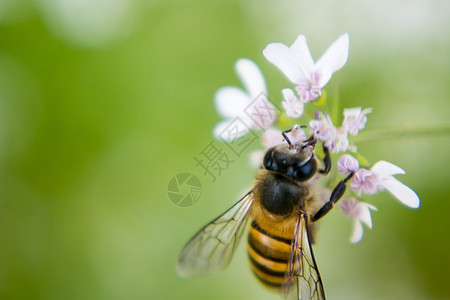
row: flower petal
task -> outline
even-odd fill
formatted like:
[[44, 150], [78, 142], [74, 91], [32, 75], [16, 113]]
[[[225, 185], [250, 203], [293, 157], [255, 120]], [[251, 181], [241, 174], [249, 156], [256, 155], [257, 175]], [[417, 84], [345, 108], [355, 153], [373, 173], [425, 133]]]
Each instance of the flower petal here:
[[326, 51], [319, 59], [315, 65], [316, 69], [315, 70], [321, 72], [328, 69], [332, 74], [344, 66], [348, 58], [349, 48], [349, 36], [347, 32], [338, 38]]
[[309, 78], [312, 73], [314, 69], [314, 62], [311, 55], [309, 48], [306, 41], [306, 37], [303, 35], [299, 35], [293, 44], [289, 49], [292, 57], [297, 66], [299, 66], [305, 76]]
[[221, 135], [231, 123], [233, 121], [229, 119], [222, 121], [217, 124], [214, 128], [213, 130], [213, 134], [215, 138], [220, 140], [222, 139]]
[[356, 243], [360, 242], [363, 236], [363, 229], [362, 225], [359, 221], [355, 220], [354, 223], [354, 227], [352, 235], [350, 239], [351, 244], [352, 243]]
[[372, 172], [364, 168], [359, 168], [353, 176], [350, 182], [350, 188], [358, 192], [359, 196], [364, 190], [364, 194], [371, 195], [379, 192], [379, 180], [377, 176]]
[[292, 144], [300, 144], [306, 139], [306, 135], [303, 129], [297, 124], [295, 124], [289, 134], [289, 138]]
[[240, 89], [236, 87], [230, 86], [226, 86], [219, 89], [216, 93], [214, 97], [216, 108], [219, 114], [225, 117], [232, 118], [236, 117], [243, 113], [245, 108], [250, 104], [250, 100], [249, 96]]
[[356, 172], [359, 168], [359, 162], [352, 155], [348, 154], [343, 154], [338, 160], [338, 170], [340, 174], [346, 175], [352, 172]]
[[345, 152], [348, 150], [349, 146], [348, 134], [346, 130], [342, 128], [338, 128], [336, 131], [336, 135], [335, 140], [331, 149], [333, 153]]
[[370, 113], [372, 113], [373, 109], [371, 108], [367, 108], [363, 110], [362, 110], [361, 114], [366, 115]]
[[377, 209], [373, 206], [369, 204], [361, 202], [359, 202], [360, 208], [359, 220], [370, 228], [372, 228], [372, 219], [370, 211], [370, 209], [376, 210]]
[[343, 115], [344, 113], [343, 127], [347, 129], [349, 133], [353, 135], [357, 135], [359, 131], [360, 130], [364, 128], [367, 121], [367, 114], [371, 112], [373, 110], [370, 108], [364, 109], [363, 111], [361, 107], [356, 107], [354, 108], [344, 109]]
[[298, 98], [297, 98], [292, 90], [293, 89], [285, 88], [287, 89], [283, 89], [282, 92], [283, 96], [285, 100], [293, 101], [294, 100], [298, 100]]
[[261, 166], [265, 153], [265, 151], [263, 150], [254, 150], [250, 155], [250, 163], [253, 167], [257, 168]]
[[340, 206], [343, 213], [353, 219], [358, 219], [358, 212], [359, 214], [358, 207], [359, 203], [354, 197], [350, 197], [342, 200]]
[[357, 118], [361, 113], [362, 107], [356, 107], [352, 108], [345, 108], [343, 112], [344, 117], [350, 117]]
[[266, 129], [262, 137], [262, 144], [267, 148], [281, 144], [283, 141], [282, 132], [275, 128], [271, 127], [267, 129]]
[[420, 204], [420, 200], [418, 196], [414, 191], [404, 184], [393, 177], [388, 177], [381, 182], [380, 185], [387, 189], [394, 196], [401, 202], [406, 205], [412, 208], [419, 208]]
[[263, 50], [263, 54], [266, 58], [269, 61], [279, 68], [290, 81], [294, 83], [298, 84], [306, 80], [305, 76], [297, 65], [291, 55], [289, 48], [285, 45], [281, 43], [271, 43]]
[[314, 133], [318, 140], [324, 142], [325, 146], [330, 147], [336, 137], [336, 133], [337, 131], [333, 124], [331, 119], [329, 115], [327, 114], [325, 115], [321, 114], [319, 120], [314, 120], [310, 121], [310, 127], [312, 131], [312, 133]]
[[371, 169], [371, 171], [375, 173], [380, 179], [394, 175], [399, 174], [407, 174], [404, 170], [397, 166], [393, 164], [386, 161], [378, 161]]
[[233, 141], [242, 137], [248, 133], [250, 129], [246, 128], [238, 132], [233, 131], [232, 134], [226, 132], [227, 128], [236, 120], [232, 119], [227, 119], [223, 121], [222, 121], [215, 126], [213, 130], [213, 135], [214, 133], [215, 138], [229, 142], [233, 142]]
[[253, 100], [262, 93], [267, 94], [267, 90], [264, 78], [261, 71], [257, 65], [252, 61], [245, 58], [241, 58], [236, 62], [235, 66], [235, 70], [237, 74], [250, 96], [250, 99]]
[[319, 78], [318, 79], [316, 85], [321, 88], [322, 88], [328, 83], [332, 76], [332, 72], [326, 69], [322, 69], [324, 70], [316, 71], [315, 76]]
[[304, 108], [304, 104], [295, 96], [294, 92], [290, 89], [283, 89], [282, 91], [284, 99], [285, 99], [282, 103], [282, 105], [286, 112], [286, 115], [290, 118], [298, 118], [303, 114]]

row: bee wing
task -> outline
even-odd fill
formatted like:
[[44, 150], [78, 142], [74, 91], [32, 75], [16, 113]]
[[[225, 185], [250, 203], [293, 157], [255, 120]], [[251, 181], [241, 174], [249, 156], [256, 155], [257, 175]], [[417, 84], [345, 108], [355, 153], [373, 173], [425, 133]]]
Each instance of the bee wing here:
[[292, 246], [285, 276], [282, 287], [283, 296], [287, 299], [291, 300], [308, 300], [312, 299], [317, 300], [324, 300], [325, 296], [322, 282], [309, 239], [308, 224], [308, 216], [304, 213], [299, 216], [299, 218], [295, 228], [294, 239]]
[[198, 276], [207, 275], [222, 270], [227, 267], [230, 261], [243, 232], [248, 219], [248, 213], [253, 203], [253, 194], [251, 191], [224, 213], [208, 224], [197, 233], [193, 237], [184, 247], [178, 259], [177, 270], [180, 275], [185, 276]]

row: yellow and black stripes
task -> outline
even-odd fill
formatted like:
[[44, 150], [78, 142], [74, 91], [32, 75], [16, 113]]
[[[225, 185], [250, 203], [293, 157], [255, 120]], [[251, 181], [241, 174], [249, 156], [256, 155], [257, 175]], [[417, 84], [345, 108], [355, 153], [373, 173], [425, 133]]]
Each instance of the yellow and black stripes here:
[[269, 232], [261, 228], [256, 221], [253, 221], [251, 225], [248, 240], [248, 252], [252, 268], [257, 277], [265, 284], [271, 287], [279, 288], [282, 285], [285, 274], [290, 253], [292, 240], [280, 237], [273, 232]]

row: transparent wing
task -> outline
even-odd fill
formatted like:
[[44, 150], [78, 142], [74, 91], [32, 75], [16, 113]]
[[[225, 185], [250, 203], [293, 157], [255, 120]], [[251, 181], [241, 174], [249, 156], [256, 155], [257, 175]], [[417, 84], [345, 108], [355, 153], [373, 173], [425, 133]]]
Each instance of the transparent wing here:
[[302, 212], [295, 227], [294, 239], [292, 246], [285, 276], [282, 287], [283, 296], [287, 299], [291, 300], [308, 300], [312, 299], [317, 300], [323, 300], [325, 297], [322, 281], [315, 260], [309, 239], [308, 224], [308, 216]]
[[183, 249], [178, 259], [177, 270], [180, 275], [185, 276], [199, 276], [211, 274], [221, 270], [227, 267], [231, 259], [235, 249], [241, 237], [248, 219], [248, 214], [253, 202], [253, 193], [249, 192], [233, 206], [223, 214], [211, 222], [199, 231], [186, 245]]

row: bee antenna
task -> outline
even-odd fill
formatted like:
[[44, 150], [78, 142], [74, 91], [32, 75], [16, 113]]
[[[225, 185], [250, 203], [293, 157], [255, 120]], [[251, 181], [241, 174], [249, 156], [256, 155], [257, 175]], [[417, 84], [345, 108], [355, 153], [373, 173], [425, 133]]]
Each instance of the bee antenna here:
[[297, 125], [297, 124], [293, 126], [293, 128], [283, 131], [282, 134], [287, 143], [292, 147], [293, 146], [291, 142], [287, 136], [287, 132], [288, 133], [294, 130], [298, 130], [300, 128], [305, 128], [308, 126], [302, 125]]
[[290, 146], [292, 146], [292, 144], [288, 137], [287, 138], [287, 133], [291, 132], [292, 131], [292, 127], [291, 129], [286, 130], [282, 132], [282, 135], [286, 141], [289, 145]]

